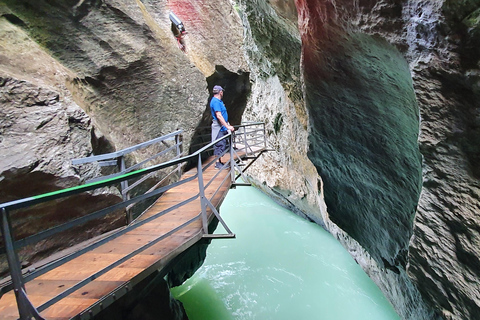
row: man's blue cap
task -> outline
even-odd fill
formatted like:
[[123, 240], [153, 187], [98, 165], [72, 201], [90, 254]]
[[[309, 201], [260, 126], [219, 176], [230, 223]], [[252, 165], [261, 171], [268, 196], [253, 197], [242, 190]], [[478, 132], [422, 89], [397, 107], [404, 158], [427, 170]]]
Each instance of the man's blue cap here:
[[220, 91], [224, 91], [224, 90], [221, 86], [217, 85], [216, 84], [213, 88], [213, 93], [216, 94], [220, 92]]

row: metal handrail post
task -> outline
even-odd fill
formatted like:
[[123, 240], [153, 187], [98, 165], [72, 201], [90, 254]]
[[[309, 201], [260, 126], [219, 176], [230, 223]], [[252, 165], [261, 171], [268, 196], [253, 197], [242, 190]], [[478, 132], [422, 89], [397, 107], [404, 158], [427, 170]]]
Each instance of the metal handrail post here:
[[6, 250], [7, 259], [9, 267], [18, 309], [20, 318], [20, 320], [29, 320], [33, 318], [39, 320], [43, 319], [38, 313], [26, 296], [22, 273], [19, 260], [16, 251], [15, 251], [11, 225], [8, 213], [6, 209], [2, 208], [1, 218], [0, 221], [3, 239]]
[[[181, 151], [180, 144], [181, 140], [180, 138], [180, 134], [176, 134], [178, 135], [175, 135], [175, 139], [176, 147], [177, 157], [180, 158], [181, 156]], [[180, 162], [177, 166], [178, 174], [179, 179], [181, 175], [181, 165]]]
[[[125, 180], [120, 183], [121, 187], [121, 192], [123, 201], [128, 201], [130, 197], [129, 198], [128, 184], [128, 180]], [[119, 172], [123, 172], [126, 168], [125, 160], [123, 155], [117, 158], [117, 163], [119, 170]], [[127, 224], [130, 224], [132, 220], [131, 211], [132, 210], [126, 209], [126, 216]]]
[[[128, 189], [128, 180], [125, 180], [121, 182], [121, 188], [123, 200], [126, 201], [128, 196], [128, 190], [126, 193], [125, 190]], [[119, 170], [121, 172], [123, 172], [126, 168], [125, 160], [123, 155], [118, 158], [117, 159]]]
[[201, 156], [201, 152], [198, 156], [198, 160], [197, 171], [199, 186], [199, 190], [201, 206], [202, 223], [204, 234], [208, 234], [208, 223], [207, 214], [206, 210], [207, 204], [205, 197], [205, 191], [203, 177], [203, 170]]
[[248, 146], [247, 140], [246, 127], [244, 127], [244, 143], [245, 151], [245, 155], [248, 156], [248, 151], [247, 144]]
[[[233, 140], [233, 147], [237, 148], [236, 147], [237, 139], [236, 140], [234, 135], [232, 142]], [[240, 125], [239, 127], [234, 130], [239, 130], [240, 129]], [[232, 134], [233, 136], [233, 131]]]
[[233, 184], [235, 181], [234, 167], [235, 163], [234, 154], [233, 144], [234, 138], [234, 132], [232, 132], [230, 138], [230, 169], [231, 183]]
[[265, 123], [262, 124], [263, 128], [263, 131], [264, 145], [265, 150], [267, 147], [266, 132]]

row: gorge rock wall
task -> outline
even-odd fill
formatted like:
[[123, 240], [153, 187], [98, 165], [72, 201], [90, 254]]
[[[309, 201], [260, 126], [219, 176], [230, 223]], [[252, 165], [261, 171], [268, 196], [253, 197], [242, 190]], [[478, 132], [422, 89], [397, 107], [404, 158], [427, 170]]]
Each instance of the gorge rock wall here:
[[[102, 174], [97, 165], [71, 166], [71, 160], [121, 149], [184, 128], [183, 149], [187, 152], [192, 135], [207, 107], [209, 92], [214, 84], [206, 81], [220, 70], [234, 74], [249, 74], [242, 50], [242, 30], [239, 18], [228, 1], [217, 3], [192, 1], [46, 1], [0, 1], [0, 30], [2, 34], [0, 50], [0, 100], [2, 104], [0, 134], [0, 185], [1, 203], [80, 184]], [[121, 197], [117, 189], [106, 189], [80, 198], [74, 203], [92, 203], [91, 207], [71, 205], [71, 209], [59, 204], [53, 211], [45, 207], [44, 212], [31, 220], [31, 211], [16, 214], [12, 217], [17, 239], [93, 211], [99, 206], [120, 201]], [[78, 231], [42, 247], [32, 248], [21, 259], [24, 266], [52, 252], [121, 225], [126, 218], [120, 213], [94, 227], [88, 226], [86, 232]], [[184, 22], [189, 32], [184, 40], [186, 51], [180, 50], [168, 16], [173, 9]], [[128, 161], [133, 163], [143, 160], [152, 154], [137, 152]], [[248, 96], [245, 88], [227, 87], [232, 96], [238, 91]], [[238, 123], [244, 108], [233, 106], [238, 112]], [[2, 271], [6, 271], [6, 265], [2, 264]]]
[[[326, 28], [331, 28], [332, 34], [312, 34], [312, 30], [321, 25], [321, 17], [309, 15], [298, 1], [294, 8], [291, 1], [240, 1], [243, 23], [246, 29], [245, 46], [251, 72], [252, 94], [244, 115], [247, 120], [259, 115], [267, 125], [268, 141], [274, 150], [262, 156], [248, 173], [255, 183], [278, 201], [298, 213], [324, 226], [339, 239], [390, 299], [401, 316], [406, 319], [427, 319], [432, 317], [432, 309], [426, 304], [405, 270], [409, 240], [412, 233], [413, 218], [421, 187], [421, 158], [417, 143], [419, 127], [418, 112], [408, 64], [397, 49], [381, 38], [359, 33], [352, 38], [345, 29], [343, 36], [332, 37], [333, 33], [342, 31], [341, 21], [333, 23], [334, 19], [323, 18]], [[309, 45], [326, 58], [311, 63], [305, 62], [305, 51]], [[320, 162], [322, 153], [324, 158], [335, 159], [334, 163], [328, 163], [328, 169], [333, 169], [328, 187], [321, 171], [329, 178], [327, 167]], [[330, 209], [336, 204], [344, 207], [345, 224], [341, 225], [342, 213]], [[313, 11], [325, 9], [317, 2], [306, 6]], [[322, 142], [318, 138], [321, 130], [328, 133]], [[345, 147], [335, 150], [332, 146], [342, 146], [342, 139], [347, 142]], [[325, 79], [318, 76], [322, 66]], [[350, 103], [349, 110], [342, 109], [342, 105]], [[303, 41], [303, 60], [301, 60], [302, 51], [299, 41]], [[397, 186], [405, 194], [396, 194]], [[304, 39], [309, 36], [313, 37], [311, 43]], [[298, 28], [292, 28], [292, 22], [298, 23]], [[328, 202], [333, 195], [337, 201]], [[362, 159], [361, 154], [368, 155], [367, 159]], [[343, 202], [349, 197], [353, 202]], [[298, 21], [294, 18], [298, 11]]]
[[[351, 37], [347, 30], [342, 31], [341, 21], [336, 22], [319, 3], [305, 4], [307, 11], [297, 1], [298, 27], [302, 36], [303, 60], [298, 60], [302, 52], [296, 51], [296, 32], [285, 26], [287, 17], [292, 17], [292, 6], [276, 1], [245, 2], [243, 21], [247, 28], [246, 46], [251, 70], [251, 78], [255, 80], [251, 99], [263, 108], [253, 114], [269, 115], [265, 120], [269, 129], [269, 143], [281, 152], [266, 153], [249, 174], [272, 196], [295, 211], [324, 226], [338, 238], [391, 300], [402, 318], [417, 319], [430, 318], [432, 313], [407, 275], [405, 269], [406, 258], [416, 204], [420, 193], [421, 177], [421, 160], [417, 145], [418, 131], [418, 114], [408, 64], [396, 48], [379, 37], [375, 38], [361, 33]], [[302, 88], [302, 94], [287, 94], [293, 105], [271, 102], [269, 94], [262, 94], [260, 82], [265, 74], [276, 75], [283, 89]], [[310, 63], [305, 59], [305, 50], [318, 50], [321, 59]], [[405, 190], [407, 205], [404, 207], [403, 195], [393, 194], [398, 185]], [[311, 31], [321, 27], [322, 21], [330, 33], [316, 34]], [[342, 212], [331, 209], [335, 204], [343, 206], [345, 224], [341, 225]], [[291, 61], [298, 61], [302, 69], [299, 74], [291, 66]], [[278, 118], [282, 119], [279, 133], [275, 123]], [[320, 16], [310, 15], [309, 10], [318, 10]], [[319, 130], [327, 134], [321, 141]], [[292, 44], [286, 46], [285, 39], [292, 39]], [[328, 160], [326, 165], [321, 163], [322, 156]], [[401, 169], [397, 174], [393, 169], [396, 165]], [[398, 97], [396, 101], [390, 98], [391, 93]], [[343, 104], [349, 105], [350, 109], [342, 109]], [[270, 84], [268, 92], [277, 87]], [[245, 118], [251, 113], [247, 106]], [[269, 40], [272, 34], [276, 35], [273, 41]], [[337, 200], [328, 202], [333, 195]], [[281, 30], [292, 35], [285, 36]], [[259, 71], [253, 65], [260, 65]], [[364, 153], [368, 159], [361, 159]], [[310, 42], [304, 38], [311, 36]], [[283, 43], [279, 49], [277, 43]]]
[[[421, 318], [472, 319], [478, 316], [480, 309], [478, 272], [478, 213], [480, 208], [478, 171], [479, 139], [478, 104], [479, 64], [478, 29], [479, 3], [474, 1], [323, 1], [296, 1], [299, 12], [299, 27], [302, 34], [306, 94], [312, 128], [310, 156], [324, 182], [324, 192], [329, 218], [360, 243], [379, 265], [380, 283], [398, 275], [397, 285], [386, 287], [387, 294], [403, 318]], [[404, 289], [400, 296], [410, 297], [403, 307], [392, 287]], [[416, 148], [418, 114], [416, 102], [420, 112], [420, 134]], [[416, 290], [421, 293], [422, 299], [417, 299]], [[424, 158], [421, 164], [418, 149]], [[431, 307], [435, 315], [429, 313]]]
[[[5, 201], [81, 183], [100, 174], [98, 166], [71, 167], [71, 159], [123, 148], [183, 128], [185, 151], [209, 130], [208, 98], [214, 84], [225, 86], [225, 101], [233, 123], [244, 121], [265, 121], [270, 152], [263, 155], [249, 170], [251, 180], [283, 204], [318, 223], [335, 235], [380, 287], [404, 319], [474, 319], [480, 309], [479, 260], [480, 164], [480, 134], [479, 1], [397, 0], [241, 0], [237, 1], [169, 0], [66, 0], [1, 0], [0, 5], [0, 100], [2, 105], [0, 132], [0, 191]], [[186, 26], [185, 52], [178, 47], [167, 13], [173, 10]], [[107, 190], [99, 196], [118, 202], [118, 192]], [[147, 155], [137, 153], [132, 161], [138, 161]], [[119, 216], [104, 225], [118, 224]]]
[[[19, 27], [11, 24], [5, 17], [13, 18], [3, 11], [5, 15], [0, 18], [0, 105], [0, 202], [7, 202], [72, 186], [100, 174], [100, 167], [93, 165], [88, 165], [77, 168], [71, 166], [70, 159], [87, 156], [92, 153], [91, 139], [102, 140], [101, 134], [93, 129], [91, 120], [86, 114], [74, 101], [65, 84], [74, 75], [54, 59]], [[91, 211], [97, 210], [106, 204], [114, 204], [122, 200], [117, 190], [104, 188], [90, 193], [72, 197], [67, 201], [62, 200], [52, 201], [36, 206], [35, 210], [28, 209], [11, 212], [12, 223], [17, 239], [23, 238], [57, 224], [82, 216]], [[125, 219], [123, 212], [117, 212], [76, 228], [73, 232], [64, 232], [38, 244], [26, 247], [19, 254], [22, 264], [26, 266], [57, 251], [122, 225]], [[9, 268], [3, 255], [0, 261], [0, 274], [4, 274]]]
[[476, 1], [445, 1], [440, 3], [427, 1], [422, 9], [412, 2], [408, 9], [422, 12], [427, 18], [425, 24], [416, 24], [417, 36], [424, 40], [423, 45], [415, 47], [409, 54], [415, 57], [411, 62], [416, 92], [420, 107], [422, 123], [420, 138], [420, 149], [424, 157], [423, 168], [424, 183], [415, 220], [413, 236], [410, 243], [408, 271], [427, 300], [436, 307], [445, 319], [474, 319], [480, 314], [480, 284], [479, 280], [480, 259], [480, 177], [478, 173], [480, 166], [480, 87], [480, 3]]
[[[103, 133], [105, 137], [115, 148], [119, 149], [154, 138], [181, 128], [185, 130], [184, 137], [186, 151], [193, 132], [206, 108], [209, 91], [207, 79], [216, 73], [219, 66], [230, 72], [248, 72], [242, 49], [242, 31], [238, 16], [228, 1], [214, 4], [195, 1], [77, 1], [2, 1], [3, 15], [7, 21], [23, 30], [71, 74], [63, 83], [74, 101], [91, 117], [95, 129]], [[185, 51], [179, 49], [168, 14], [175, 11], [187, 27], [187, 34], [184, 39]], [[212, 22], [213, 17], [223, 17], [218, 21]], [[232, 87], [230, 92], [234, 93], [236, 88]], [[28, 52], [28, 48], [22, 50]]]
[[[175, 130], [180, 127], [192, 128], [197, 122], [191, 115], [203, 111], [204, 104], [199, 102], [209, 96], [204, 88], [198, 90], [196, 85], [190, 85], [206, 81], [200, 71], [192, 66], [187, 58], [178, 48], [171, 31], [165, 2], [144, 3], [132, 1], [127, 2], [117, 1], [6, 1], [7, 6], [18, 19], [32, 38], [39, 43], [67, 68], [75, 74], [74, 78], [67, 84], [74, 99], [94, 120], [96, 126], [119, 149], [136, 144]], [[162, 20], [157, 19], [149, 12], [163, 13]], [[175, 108], [179, 105], [186, 105], [190, 108]], [[145, 8], [151, 5], [155, 7]]]
[[308, 146], [308, 116], [304, 101], [302, 75], [300, 64], [301, 52], [301, 41], [297, 26], [296, 8], [292, 2], [255, 0], [256, 1], [239, 1], [242, 19], [245, 30], [245, 50], [251, 72], [252, 92], [245, 111], [243, 119], [247, 121], [263, 121], [266, 126], [268, 148], [273, 149], [262, 155], [251, 168], [248, 173], [257, 186], [294, 211], [323, 225], [322, 213], [318, 210], [322, 203], [318, 196], [319, 183], [317, 171], [307, 156]]
[[[479, 312], [479, 282], [475, 280], [479, 254], [477, 237], [479, 204], [478, 191], [478, 48], [478, 2], [471, 1], [297, 1], [294, 9], [291, 1], [244, 1], [243, 19], [246, 30], [246, 50], [253, 82], [251, 103], [244, 116], [263, 114], [269, 130], [269, 143], [281, 152], [264, 155], [251, 174], [264, 189], [278, 200], [323, 225], [338, 238], [382, 289], [404, 319], [473, 319]], [[298, 28], [302, 37], [303, 54], [300, 74], [288, 63], [297, 57], [296, 33], [288, 27], [288, 21], [296, 21], [294, 11], [298, 11]], [[302, 86], [303, 95], [293, 95], [290, 89]], [[289, 38], [289, 50], [282, 50]]]

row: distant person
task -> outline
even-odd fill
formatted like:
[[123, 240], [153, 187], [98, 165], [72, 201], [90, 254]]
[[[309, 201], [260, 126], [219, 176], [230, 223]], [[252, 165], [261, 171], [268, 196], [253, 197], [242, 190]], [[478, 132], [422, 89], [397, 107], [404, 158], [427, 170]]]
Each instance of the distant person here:
[[[235, 130], [233, 126], [232, 127], [228, 121], [228, 114], [225, 105], [222, 100], [223, 99], [224, 89], [218, 85], [213, 86], [213, 96], [210, 103], [210, 107], [212, 116], [212, 132], [211, 136], [212, 142], [228, 134], [229, 131], [232, 132]], [[226, 150], [229, 145], [228, 139], [223, 139], [214, 145], [214, 155], [219, 156]], [[223, 165], [220, 157], [219, 160], [215, 165], [215, 168], [220, 169]]]

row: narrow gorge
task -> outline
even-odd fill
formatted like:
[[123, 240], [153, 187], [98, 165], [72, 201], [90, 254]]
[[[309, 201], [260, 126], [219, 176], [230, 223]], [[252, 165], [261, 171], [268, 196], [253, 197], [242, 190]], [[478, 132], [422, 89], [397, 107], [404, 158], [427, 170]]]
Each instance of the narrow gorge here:
[[[101, 176], [103, 169], [94, 164], [73, 166], [70, 160], [121, 149], [183, 128], [183, 149], [192, 152], [208, 129], [210, 112], [207, 103], [214, 84], [225, 87], [225, 102], [234, 125], [244, 121], [265, 121], [270, 152], [264, 154], [247, 172], [252, 183], [285, 207], [320, 225], [337, 238], [386, 296], [402, 319], [478, 319], [480, 312], [480, 1], [474, 0], [105, 0], [0, 0], [0, 203], [85, 183], [89, 179]], [[81, 216], [101, 203], [115, 203], [121, 200], [120, 191], [112, 187], [74, 200], [41, 209], [41, 214], [20, 211], [14, 222], [17, 236], [28, 236], [64, 219], [61, 214], [67, 207], [76, 208], [75, 203], [89, 204], [70, 212], [72, 217]], [[102, 220], [23, 251], [19, 257], [25, 267], [55, 252], [123, 225], [121, 213], [114, 213]], [[185, 24], [184, 51], [179, 48], [168, 16], [173, 11]], [[182, 281], [189, 274], [170, 274], [170, 286]], [[127, 160], [136, 164], [149, 156], [139, 152]], [[174, 311], [169, 317], [182, 319], [180, 306], [170, 303]], [[158, 279], [149, 280], [161, 282], [158, 289], [168, 296], [167, 284]], [[1, 274], [9, 270], [4, 258], [0, 255]], [[196, 262], [201, 263], [202, 253], [194, 252]]]

